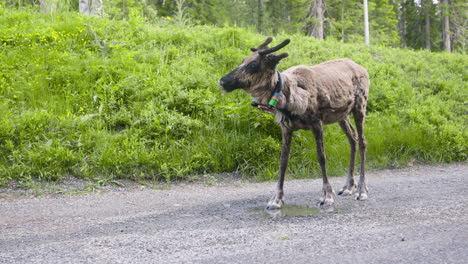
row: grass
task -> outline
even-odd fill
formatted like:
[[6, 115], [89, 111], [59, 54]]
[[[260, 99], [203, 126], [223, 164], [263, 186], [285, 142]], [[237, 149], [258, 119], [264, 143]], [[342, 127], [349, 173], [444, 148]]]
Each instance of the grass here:
[[[217, 86], [217, 80], [238, 65], [249, 52], [249, 48], [262, 42], [266, 37], [245, 29], [204, 26], [180, 27], [166, 21], [157, 25], [148, 24], [138, 17], [123, 21], [84, 16], [74, 13], [41, 14], [31, 10], [2, 8], [0, 12], [0, 139], [0, 185], [13, 181], [28, 182], [35, 180], [58, 181], [66, 174], [85, 179], [102, 179], [165, 180], [183, 179], [199, 174], [237, 171], [258, 180], [276, 179], [280, 147], [280, 130], [271, 116], [251, 108], [249, 95], [241, 91], [223, 95]], [[429, 163], [467, 161], [467, 104], [468, 57], [463, 54], [436, 53], [346, 44], [334, 41], [318, 41], [301, 35], [278, 35], [275, 43], [288, 37], [293, 41], [284, 49], [291, 55], [279, 66], [281, 70], [299, 64], [316, 64], [329, 59], [348, 57], [367, 68], [371, 78], [371, 84], [366, 131], [368, 143], [368, 168], [400, 167], [414, 161]], [[314, 177], [319, 175], [313, 138], [309, 130], [295, 133], [289, 169], [290, 177]], [[333, 175], [344, 175], [349, 159], [349, 147], [345, 136], [336, 124], [325, 128], [325, 145], [329, 172]]]

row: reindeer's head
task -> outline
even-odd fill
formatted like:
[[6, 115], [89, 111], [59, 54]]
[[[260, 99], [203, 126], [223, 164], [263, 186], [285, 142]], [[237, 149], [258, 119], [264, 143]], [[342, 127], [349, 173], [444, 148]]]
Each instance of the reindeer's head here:
[[245, 59], [244, 60], [241, 65], [219, 80], [219, 84], [222, 89], [227, 92], [230, 92], [236, 89], [243, 89], [247, 91], [253, 90], [259, 87], [267, 86], [271, 81], [275, 73], [275, 68], [280, 60], [288, 56], [288, 53], [272, 54], [273, 52], [277, 51], [287, 45], [291, 41], [287, 39], [280, 44], [272, 48], [268, 48], [268, 44], [273, 40], [270, 36], [266, 41], [256, 48], [251, 48], [252, 54]]

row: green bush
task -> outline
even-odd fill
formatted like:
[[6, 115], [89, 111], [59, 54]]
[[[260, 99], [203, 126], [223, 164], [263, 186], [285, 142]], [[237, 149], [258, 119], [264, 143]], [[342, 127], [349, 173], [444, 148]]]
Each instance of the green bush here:
[[[223, 94], [217, 86], [217, 80], [238, 65], [249, 52], [249, 48], [261, 42], [266, 38], [245, 29], [204, 26], [178, 27], [167, 22], [161, 26], [146, 24], [136, 17], [121, 21], [85, 16], [75, 13], [42, 14], [28, 10], [0, 9], [0, 109], [0, 184], [12, 181], [29, 181], [33, 179], [58, 180], [65, 174], [86, 178], [180, 179], [192, 174], [238, 171], [260, 180], [276, 178], [281, 145], [280, 130], [271, 116], [251, 108], [249, 95], [241, 91]], [[466, 105], [468, 56], [460, 54], [435, 53], [345, 44], [334, 41], [317, 41], [308, 37], [279, 35], [276, 42], [288, 37], [293, 41], [284, 49], [291, 54], [280, 66], [280, 70], [299, 64], [315, 64], [334, 58], [349, 57], [367, 68], [372, 78], [366, 127], [368, 143], [368, 168], [404, 167], [409, 161], [434, 162], [466, 161], [467, 145], [467, 124]], [[296, 132], [289, 171], [293, 177], [319, 176], [312, 134], [308, 131]], [[349, 148], [346, 138], [336, 124], [325, 128], [327, 160], [330, 173], [334, 175], [345, 174], [349, 160]]]

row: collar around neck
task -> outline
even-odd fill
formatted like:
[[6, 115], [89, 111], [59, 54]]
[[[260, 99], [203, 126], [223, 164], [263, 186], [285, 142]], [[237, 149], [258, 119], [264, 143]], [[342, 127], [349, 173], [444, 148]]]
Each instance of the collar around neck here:
[[280, 71], [276, 70], [277, 76], [278, 74], [278, 79], [275, 85], [275, 88], [273, 93], [271, 97], [270, 98], [268, 105], [262, 104], [257, 103], [254, 99], [251, 105], [256, 108], [263, 111], [272, 113], [272, 112], [276, 111], [276, 107], [281, 96], [280, 93], [284, 86], [282, 78], [281, 73]]

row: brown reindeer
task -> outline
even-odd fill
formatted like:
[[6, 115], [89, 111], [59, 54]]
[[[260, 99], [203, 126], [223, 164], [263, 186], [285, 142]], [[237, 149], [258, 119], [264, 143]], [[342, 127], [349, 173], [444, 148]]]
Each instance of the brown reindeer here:
[[[365, 174], [365, 166], [366, 142], [363, 128], [365, 119], [369, 85], [369, 78], [367, 70], [350, 59], [338, 59], [329, 61], [313, 66], [300, 65], [292, 67], [281, 73], [275, 69], [280, 60], [287, 57], [288, 53], [272, 54], [290, 43], [290, 39], [286, 40], [277, 46], [268, 49], [268, 45], [272, 40], [271, 36], [266, 41], [256, 48], [251, 48], [252, 54], [245, 59], [240, 66], [219, 80], [220, 87], [226, 92], [230, 92], [236, 89], [243, 89], [255, 99], [253, 105], [274, 112], [276, 116], [275, 120], [280, 124], [282, 131], [282, 147], [280, 163], [280, 175], [275, 196], [268, 202], [267, 209], [279, 209], [284, 203], [283, 185], [289, 156], [292, 136], [293, 132], [300, 129], [312, 130], [316, 143], [318, 160], [321, 168], [323, 181], [322, 194], [318, 204], [322, 207], [329, 206], [334, 203], [334, 192], [328, 180], [326, 169], [323, 136], [323, 125], [338, 122], [347, 137], [351, 147], [351, 155], [348, 174], [345, 185], [337, 194], [342, 195], [352, 195], [355, 187], [355, 182], [353, 177], [357, 143], [359, 143], [360, 155], [360, 178], [357, 185], [356, 200], [365, 200], [368, 196], [368, 191]], [[357, 135], [351, 124], [349, 117], [349, 113], [353, 113], [357, 129]]]

